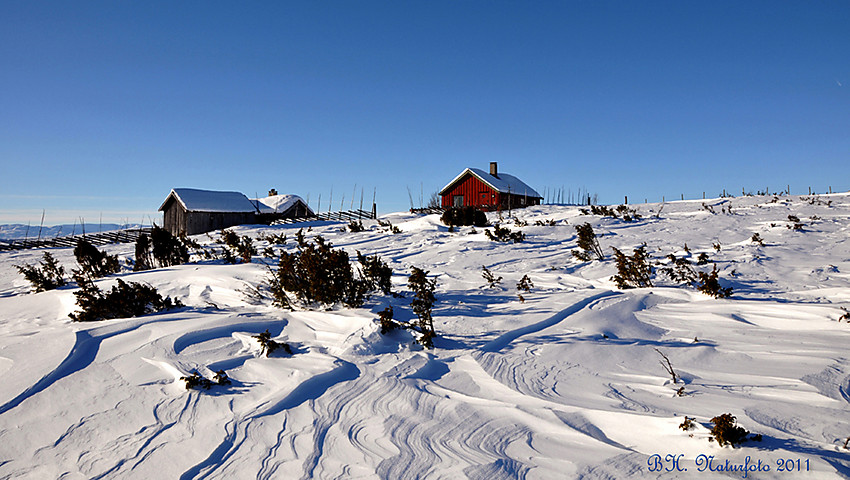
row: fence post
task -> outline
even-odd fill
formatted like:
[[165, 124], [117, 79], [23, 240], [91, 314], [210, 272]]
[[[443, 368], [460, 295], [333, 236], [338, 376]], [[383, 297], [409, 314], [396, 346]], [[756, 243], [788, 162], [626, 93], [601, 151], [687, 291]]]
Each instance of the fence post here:
[[625, 196], [625, 202], [624, 202], [627, 206], [628, 202], [628, 198], [629, 197]]

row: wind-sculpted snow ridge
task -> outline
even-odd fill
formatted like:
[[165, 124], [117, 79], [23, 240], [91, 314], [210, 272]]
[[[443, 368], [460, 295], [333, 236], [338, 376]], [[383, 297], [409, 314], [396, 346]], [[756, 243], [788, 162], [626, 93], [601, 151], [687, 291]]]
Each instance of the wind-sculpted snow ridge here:
[[[631, 206], [643, 216], [636, 222], [579, 213], [578, 207], [542, 206], [490, 215], [488, 219], [524, 232], [527, 240], [516, 245], [489, 241], [482, 228], [462, 227], [450, 233], [437, 216], [387, 215], [400, 234], [367, 219], [364, 232], [342, 232], [340, 223], [316, 222], [303, 230], [308, 239], [318, 234], [350, 254], [379, 255], [393, 270], [394, 291], [405, 292], [411, 266], [422, 268], [438, 281], [433, 317], [438, 334], [433, 351], [421, 349], [408, 329], [380, 335], [376, 313], [392, 304], [396, 320], [416, 321], [407, 296], [374, 295], [361, 309], [314, 305], [282, 310], [255, 296], [275, 259], [255, 257], [253, 263], [229, 265], [215, 259], [133, 274], [130, 268], [97, 282], [104, 289], [121, 279], [147, 283], [186, 306], [152, 315], [87, 324], [70, 322], [76, 285], [34, 294], [13, 266], [38, 263], [42, 251], [0, 252], [0, 478], [362, 479], [500, 479], [744, 477], [743, 467], [760, 462], [771, 470], [747, 470], [747, 478], [850, 478], [850, 451], [843, 447], [850, 434], [850, 324], [843, 308], [850, 308], [850, 196], [838, 194], [818, 197], [761, 196]], [[617, 272], [611, 248], [628, 252], [645, 243], [655, 269], [652, 288], [618, 290], [611, 278]], [[692, 268], [707, 273], [716, 265], [720, 284], [733, 290], [731, 298], [714, 299], [661, 274], [670, 254], [690, 260]], [[740, 426], [762, 437], [734, 448], [709, 442], [712, 417], [731, 412]], [[607, 258], [590, 263], [574, 260], [575, 224], [590, 222]], [[188, 391], [180, 378], [196, 372], [209, 379], [223, 369], [232, 383]], [[257, 227], [236, 227], [239, 236], [285, 235], [292, 240], [301, 226]], [[267, 330], [274, 341], [290, 345], [265, 357], [256, 337]], [[123, 260], [133, 258], [132, 244], [103, 247]], [[50, 250], [68, 270], [75, 265], [71, 249]], [[502, 281], [490, 287], [481, 276], [484, 265]], [[527, 293], [515, 287], [525, 274], [535, 283]], [[695, 422], [691, 430], [680, 429], [686, 415]]]

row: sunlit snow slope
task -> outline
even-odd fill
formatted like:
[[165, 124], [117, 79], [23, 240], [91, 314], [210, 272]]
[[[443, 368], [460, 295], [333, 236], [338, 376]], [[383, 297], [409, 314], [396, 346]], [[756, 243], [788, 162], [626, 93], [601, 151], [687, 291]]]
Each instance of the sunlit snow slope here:
[[[541, 206], [511, 213], [527, 226], [517, 226], [505, 211], [503, 225], [527, 235], [518, 245], [489, 241], [482, 228], [462, 227], [451, 233], [436, 216], [392, 215], [385, 218], [402, 231], [394, 235], [371, 220], [363, 233], [344, 232], [340, 223], [235, 228], [240, 235], [287, 234], [290, 241], [280, 249], [294, 250], [294, 233], [303, 225], [308, 239], [320, 234], [356, 259], [356, 251], [379, 255], [394, 269], [394, 289], [405, 297], [374, 295], [363, 308], [278, 309], [248, 293], [262, 284], [275, 260], [256, 256], [250, 264], [229, 265], [214, 259], [134, 274], [131, 269], [97, 282], [104, 289], [119, 279], [147, 283], [187, 306], [143, 317], [87, 324], [70, 322], [76, 285], [36, 294], [13, 266], [37, 263], [44, 251], [0, 252], [0, 478], [260, 478], [264, 479], [331, 478], [561, 479], [566, 478], [741, 478], [744, 472], [724, 470], [758, 465], [746, 478], [850, 478], [850, 450], [843, 447], [850, 434], [850, 322], [838, 320], [850, 305], [850, 195], [838, 194], [816, 197], [760, 196], [633, 206], [643, 218], [634, 222], [579, 213], [579, 207]], [[694, 268], [707, 273], [716, 264], [722, 286], [733, 288], [732, 298], [716, 299], [668, 279], [656, 268], [652, 288], [618, 290], [610, 277], [617, 273], [611, 247], [629, 253], [644, 242], [654, 262], [668, 263], [668, 253], [695, 261], [704, 252], [711, 262]], [[407, 281], [411, 265], [425, 269], [437, 280], [436, 349], [422, 350], [409, 330], [380, 335], [376, 312], [392, 304], [398, 320], [413, 321]], [[731, 412], [741, 426], [763, 438], [734, 448], [708, 441], [712, 416]], [[604, 262], [575, 261], [575, 224], [591, 223], [606, 256]], [[208, 377], [223, 368], [232, 380], [232, 385], [188, 392], [179, 378], [196, 369]], [[275, 340], [289, 342], [295, 353], [261, 357], [254, 336], [268, 329]], [[76, 265], [70, 248], [49, 251], [69, 270]], [[520, 302], [516, 284], [525, 274], [535, 285]], [[492, 289], [484, 285], [483, 265], [503, 280]], [[105, 247], [125, 260], [133, 257], [133, 245]], [[682, 380], [674, 384], [658, 352], [665, 354]], [[695, 419], [696, 429], [680, 430], [685, 415]], [[215, 235], [194, 237], [201, 243], [214, 244]], [[796, 215], [804, 226], [798, 231], [787, 216]], [[765, 241], [763, 246], [750, 240], [755, 232]], [[552, 219], [556, 225], [534, 225]]]

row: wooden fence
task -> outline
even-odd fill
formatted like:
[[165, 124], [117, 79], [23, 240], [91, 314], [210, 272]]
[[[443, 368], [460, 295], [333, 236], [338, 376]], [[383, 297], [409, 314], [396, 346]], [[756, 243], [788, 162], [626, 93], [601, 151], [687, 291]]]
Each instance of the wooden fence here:
[[272, 222], [272, 225], [278, 225], [299, 223], [313, 221], [340, 221], [347, 222], [358, 221], [364, 219], [375, 219], [376, 215], [374, 211], [367, 211], [360, 209], [355, 210], [332, 212], [323, 212], [317, 213], [311, 216], [305, 216], [283, 219]]
[[150, 235], [152, 229], [148, 227], [87, 234], [74, 235], [42, 239], [32, 239], [0, 241], [0, 251], [22, 250], [24, 249], [54, 247], [74, 247], [80, 239], [85, 240], [94, 245], [101, 245], [117, 243], [134, 243], [142, 233]]

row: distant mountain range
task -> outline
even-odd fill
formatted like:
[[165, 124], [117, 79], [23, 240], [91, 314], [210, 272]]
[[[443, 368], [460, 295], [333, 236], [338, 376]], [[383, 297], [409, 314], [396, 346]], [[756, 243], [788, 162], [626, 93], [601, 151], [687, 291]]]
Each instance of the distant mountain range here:
[[114, 223], [94, 224], [86, 223], [84, 227], [79, 224], [67, 224], [41, 227], [41, 232], [39, 232], [40, 227], [37, 225], [13, 224], [4, 224], [0, 225], [0, 240], [26, 239], [24, 238], [34, 239], [38, 238], [40, 233], [40, 238], [50, 238], [60, 236], [66, 236], [74, 234], [89, 233], [97, 233], [103, 231], [108, 231], [132, 228], [139, 228], [140, 224], [112, 224]]

